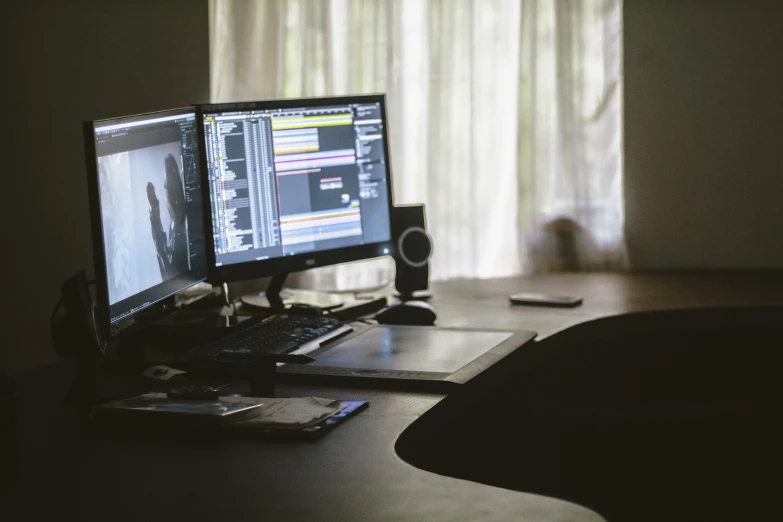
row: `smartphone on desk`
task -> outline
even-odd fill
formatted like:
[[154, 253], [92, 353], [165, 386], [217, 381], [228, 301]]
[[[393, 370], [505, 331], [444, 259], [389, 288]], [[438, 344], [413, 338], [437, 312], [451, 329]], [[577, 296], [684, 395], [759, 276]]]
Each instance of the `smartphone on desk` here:
[[557, 307], [575, 307], [582, 304], [582, 297], [578, 296], [554, 295], [548, 294], [523, 292], [514, 294], [509, 297], [511, 303], [518, 305], [546, 306]]

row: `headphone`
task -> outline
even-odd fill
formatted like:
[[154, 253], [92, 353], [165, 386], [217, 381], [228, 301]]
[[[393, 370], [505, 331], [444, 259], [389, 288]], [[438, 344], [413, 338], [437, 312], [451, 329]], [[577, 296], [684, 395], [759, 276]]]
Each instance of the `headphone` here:
[[[98, 311], [89, 290], [89, 283], [83, 269], [64, 281], [61, 288], [61, 298], [54, 310], [50, 322], [50, 330], [55, 350], [59, 356], [93, 357], [102, 357], [106, 350], [106, 340], [98, 325]], [[57, 314], [61, 305], [64, 309], [64, 313]]]

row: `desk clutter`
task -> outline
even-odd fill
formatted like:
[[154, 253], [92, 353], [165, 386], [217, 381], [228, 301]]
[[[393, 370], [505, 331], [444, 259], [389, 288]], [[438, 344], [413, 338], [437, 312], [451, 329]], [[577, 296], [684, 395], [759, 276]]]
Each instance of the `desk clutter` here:
[[[427, 231], [425, 205], [393, 205], [385, 95], [346, 96], [188, 105], [150, 113], [84, 121], [83, 130], [95, 273], [91, 280], [82, 269], [64, 282], [49, 324], [56, 353], [74, 359], [77, 376], [68, 400], [87, 409], [100, 401], [98, 383], [107, 363], [117, 363], [125, 374], [152, 365], [147, 377], [175, 386], [201, 379], [247, 383], [249, 397], [274, 397], [277, 380], [338, 383], [342, 379], [371, 385], [440, 388], [464, 383], [536, 336], [524, 330], [488, 331], [436, 327], [436, 309], [427, 303], [433, 239]], [[232, 399], [212, 390], [180, 394], [172, 389], [164, 395], [145, 394], [95, 408], [99, 416], [165, 423], [197, 422], [261, 432], [324, 432], [367, 404], [316, 399]], [[384, 277], [360, 277], [350, 285], [334, 284], [334, 293], [284, 287], [289, 273], [385, 257], [393, 259], [395, 293], [391, 288], [391, 264], [385, 262]], [[239, 299], [229, 296], [229, 283], [234, 283]], [[161, 388], [139, 388], [127, 395]], [[392, 294], [401, 302], [388, 302]]]
[[[221, 104], [198, 104], [143, 114], [85, 121], [83, 127], [95, 271], [95, 299], [83, 270], [63, 284], [61, 304], [66, 313], [58, 316], [59, 303], [52, 314], [52, 332], [59, 355], [101, 357], [108, 345], [141, 330], [159, 326], [186, 336], [196, 327], [206, 335], [218, 337], [238, 324], [222, 318], [238, 314], [237, 303], [228, 296], [228, 284], [269, 278], [263, 294], [254, 291], [240, 299], [243, 311], [251, 315], [268, 313], [322, 317], [327, 311], [341, 322], [380, 311], [387, 303], [384, 295], [346, 303], [346, 297], [284, 287], [288, 274], [325, 266], [390, 256], [396, 263], [395, 285], [404, 301], [428, 287], [432, 239], [426, 231], [424, 205], [393, 206], [384, 94], [315, 98], [275, 100]], [[238, 138], [251, 129], [264, 131], [251, 141]], [[203, 283], [223, 285], [223, 300]], [[378, 287], [379, 278], [363, 289]], [[177, 301], [195, 314], [187, 315]], [[213, 304], [221, 309], [211, 318]], [[201, 223], [214, 224], [201, 232]], [[200, 304], [196, 296], [209, 293]], [[428, 324], [433, 324], [434, 314], [427, 315]]]
[[147, 427], [219, 427], [227, 432], [242, 433], [248, 435], [272, 435], [313, 438], [321, 436], [354, 414], [368, 406], [368, 401], [343, 401], [314, 397], [280, 398], [270, 398], [235, 396], [219, 396], [215, 398], [189, 398], [199, 396], [194, 393], [189, 397], [179, 393], [146, 393], [142, 395], [97, 405], [93, 410], [95, 422], [143, 423]]

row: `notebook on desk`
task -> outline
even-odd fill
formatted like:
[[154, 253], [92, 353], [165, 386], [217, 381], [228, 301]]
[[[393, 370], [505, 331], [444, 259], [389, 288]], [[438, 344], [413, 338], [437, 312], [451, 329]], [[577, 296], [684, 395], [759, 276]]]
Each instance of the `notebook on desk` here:
[[434, 385], [438, 387], [465, 383], [523, 345], [535, 338], [536, 332], [521, 330], [488, 330], [418, 326], [402, 326], [379, 325], [368, 327], [336, 341], [311, 354], [315, 361], [307, 365], [284, 365], [277, 369], [282, 380], [297, 381], [318, 381], [322, 380], [359, 379], [407, 382], [411, 384]]

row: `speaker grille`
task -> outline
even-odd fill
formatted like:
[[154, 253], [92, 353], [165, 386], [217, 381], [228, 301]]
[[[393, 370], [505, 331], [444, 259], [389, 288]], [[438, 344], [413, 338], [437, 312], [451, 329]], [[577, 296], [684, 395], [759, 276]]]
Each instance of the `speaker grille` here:
[[411, 227], [404, 231], [399, 240], [399, 245], [400, 255], [406, 263], [412, 266], [423, 266], [428, 260], [432, 253], [432, 242], [425, 230], [419, 227]]

